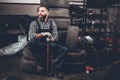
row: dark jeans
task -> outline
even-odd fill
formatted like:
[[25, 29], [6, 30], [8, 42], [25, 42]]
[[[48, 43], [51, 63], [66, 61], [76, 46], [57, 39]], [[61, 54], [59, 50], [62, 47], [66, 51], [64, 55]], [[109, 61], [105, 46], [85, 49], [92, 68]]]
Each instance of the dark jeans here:
[[[43, 67], [44, 69], [46, 65], [46, 59], [47, 61], [46, 57], [47, 49], [47, 42], [43, 42], [43, 43], [36, 39], [32, 39], [28, 41], [28, 47], [29, 47], [31, 52], [33, 53], [34, 57], [36, 57], [36, 58], [39, 63], [39, 65]], [[62, 69], [62, 65], [66, 54], [67, 52], [67, 48], [61, 45], [51, 42], [49, 42], [49, 52], [52, 56], [54, 59], [56, 70], [59, 71]]]

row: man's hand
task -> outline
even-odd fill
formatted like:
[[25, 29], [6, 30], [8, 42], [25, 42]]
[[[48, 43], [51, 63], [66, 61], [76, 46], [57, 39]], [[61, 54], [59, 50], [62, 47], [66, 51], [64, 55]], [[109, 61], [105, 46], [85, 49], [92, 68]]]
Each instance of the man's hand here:
[[35, 38], [40, 38], [44, 36], [41, 34], [37, 34], [36, 33]]
[[40, 38], [46, 36], [51, 39], [52, 38], [52, 34], [49, 32], [43, 32], [38, 34], [37, 35], [36, 33], [35, 38]]

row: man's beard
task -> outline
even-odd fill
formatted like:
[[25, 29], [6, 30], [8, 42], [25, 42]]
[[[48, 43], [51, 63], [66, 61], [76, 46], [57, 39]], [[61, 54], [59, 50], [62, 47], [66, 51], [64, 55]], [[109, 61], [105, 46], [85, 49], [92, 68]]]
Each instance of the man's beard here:
[[41, 21], [45, 21], [46, 17], [46, 15], [41, 17], [40, 18]]

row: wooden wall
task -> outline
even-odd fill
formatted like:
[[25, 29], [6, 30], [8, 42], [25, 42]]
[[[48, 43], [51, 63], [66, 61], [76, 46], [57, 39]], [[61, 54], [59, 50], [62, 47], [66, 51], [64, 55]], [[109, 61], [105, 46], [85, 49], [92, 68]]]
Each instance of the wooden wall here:
[[25, 15], [36, 16], [37, 14], [36, 10], [39, 5], [40, 7], [40, 4], [20, 4], [16, 3], [18, 4], [13, 3], [15, 4], [9, 3], [0, 3], [0, 15]]

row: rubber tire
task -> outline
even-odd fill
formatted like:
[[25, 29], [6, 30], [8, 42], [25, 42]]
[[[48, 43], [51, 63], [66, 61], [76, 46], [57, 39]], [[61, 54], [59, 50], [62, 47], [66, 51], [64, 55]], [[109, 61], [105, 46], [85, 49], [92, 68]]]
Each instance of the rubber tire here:
[[[70, 26], [70, 22], [71, 22], [69, 14], [69, 9], [67, 8], [62, 8], [58, 7], [56, 8], [50, 8], [49, 13], [50, 11], [50, 17], [48, 18], [52, 21], [56, 21], [55, 22], [57, 26], [59, 38], [59, 42], [58, 40], [59, 44], [60, 44], [64, 46], [65, 46], [66, 42], [66, 37], [68, 26]], [[54, 13], [53, 14], [53, 12], [54, 12]]]
[[77, 43], [78, 41], [78, 37], [77, 39], [79, 31], [79, 27], [75, 26], [69, 26], [68, 29], [66, 41], [66, 46], [68, 49], [68, 51], [72, 51], [72, 52], [76, 50]]
[[49, 11], [50, 15], [49, 13], [50, 20], [55, 21], [57, 26], [58, 30], [61, 29], [67, 29], [70, 24], [71, 19], [70, 21], [69, 9], [65, 8], [61, 8], [57, 7], [58, 8], [50, 8]]
[[[66, 0], [44, 0], [44, 4], [48, 5], [50, 7], [69, 7], [69, 2]], [[42, 2], [43, 2], [43, 1], [42, 0]], [[45, 4], [45, 2], [46, 2], [46, 3]], [[41, 4], [42, 4], [42, 3], [41, 2]]]
[[81, 52], [69, 52], [66, 54], [66, 58], [65, 61], [68, 62], [77, 62], [86, 61], [87, 56], [87, 52], [84, 50], [79, 51]]
[[28, 60], [23, 57], [22, 56], [21, 63], [21, 70], [25, 72], [36, 73], [38, 73], [37, 68], [37, 61]]
[[49, 16], [56, 17], [70, 17], [69, 14], [69, 9], [65, 8], [50, 8], [49, 11]]
[[67, 30], [69, 25], [70, 25], [70, 19], [68, 18], [50, 18], [50, 20], [55, 21], [55, 22], [57, 26], [58, 30]]
[[25, 59], [32, 60], [36, 60], [32, 53], [26, 45], [23, 51], [23, 55]]
[[66, 46], [65, 43], [66, 45], [66, 40], [67, 30], [60, 30], [58, 31], [59, 37], [58, 41], [59, 39], [58, 43], [61, 45]]
[[76, 73], [83, 72], [85, 67], [85, 64], [87, 63], [83, 62], [79, 62], [75, 63], [64, 63], [64, 72], [69, 73]]

